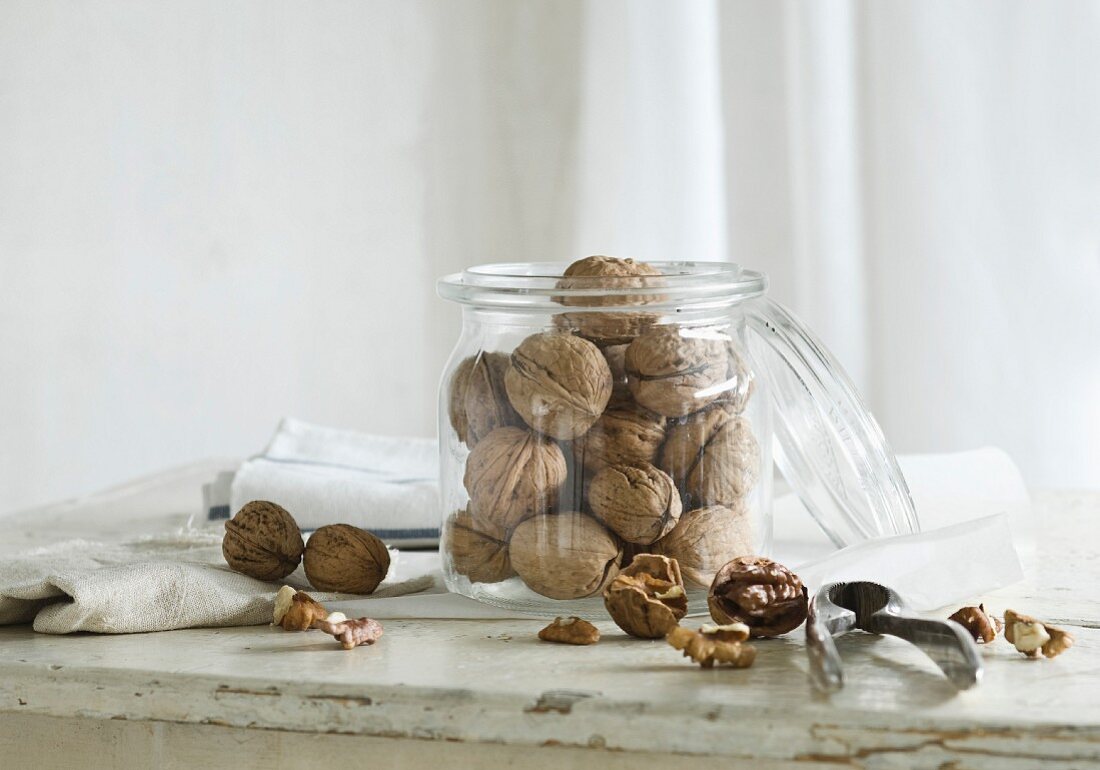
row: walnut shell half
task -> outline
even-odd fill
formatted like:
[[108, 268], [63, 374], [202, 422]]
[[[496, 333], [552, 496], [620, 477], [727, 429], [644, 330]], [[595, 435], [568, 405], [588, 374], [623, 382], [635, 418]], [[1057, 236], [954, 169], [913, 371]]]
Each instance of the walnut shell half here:
[[704, 589], [709, 588], [718, 570], [736, 556], [754, 553], [751, 521], [748, 510], [742, 503], [732, 506], [710, 506], [685, 512], [674, 529], [650, 547], [650, 551], [676, 559], [686, 583]]
[[708, 594], [708, 604], [712, 618], [719, 624], [742, 623], [748, 626], [752, 637], [773, 637], [794, 630], [806, 619], [808, 606], [806, 591], [800, 579], [786, 567], [768, 558], [746, 555], [731, 560], [716, 573]]
[[760, 470], [760, 449], [747, 419], [735, 416], [727, 406], [720, 405], [672, 422], [667, 429], [667, 438], [660, 451], [659, 467], [671, 477], [683, 493], [685, 507], [694, 508], [720, 504], [733, 504], [747, 494], [758, 481]]
[[625, 541], [636, 544], [650, 544], [667, 534], [676, 526], [682, 511], [680, 496], [672, 480], [667, 474], [647, 462], [635, 466], [614, 465], [604, 468], [592, 479], [588, 493], [588, 500], [593, 513]]
[[681, 417], [700, 410], [726, 396], [730, 370], [730, 339], [723, 334], [709, 330], [668, 325], [650, 328], [635, 339], [626, 350], [625, 362], [629, 388], [639, 404], [666, 417]]
[[468, 457], [464, 477], [464, 484], [470, 496], [470, 513], [505, 530], [510, 530], [524, 518], [551, 510], [557, 504], [561, 486], [567, 477], [567, 467], [563, 453], [556, 443], [528, 430], [515, 427], [502, 427], [494, 430], [476, 444]]
[[233, 518], [226, 522], [222, 546], [223, 555], [232, 570], [260, 580], [271, 581], [280, 580], [295, 571], [301, 561], [304, 547], [301, 531], [292, 516], [283, 507], [268, 501], [251, 501], [243, 506]]
[[634, 558], [630, 565], [614, 578], [604, 593], [605, 607], [618, 626], [627, 633], [640, 638], [659, 638], [665, 636], [686, 614], [688, 604], [682, 578], [676, 561], [663, 556], [648, 554], [640, 554]]
[[600, 416], [608, 403], [612, 388], [611, 373], [607, 362], [596, 346], [581, 338], [558, 332], [542, 332], [527, 337], [512, 354], [510, 366], [505, 376], [505, 387], [511, 404], [528, 425], [540, 433], [562, 440], [571, 440], [585, 433]]
[[479, 520], [465, 510], [460, 510], [450, 516], [443, 527], [444, 552], [448, 554], [455, 572], [466, 577], [473, 583], [497, 583], [515, 575], [508, 557], [507, 531], [489, 521]]
[[390, 555], [382, 541], [370, 532], [347, 524], [336, 524], [320, 527], [311, 535], [305, 548], [304, 569], [311, 584], [320, 591], [360, 594], [371, 594], [386, 576], [390, 565]]
[[554, 599], [576, 599], [598, 594], [617, 574], [621, 548], [617, 538], [596, 520], [580, 512], [562, 513], [536, 516], [525, 520], [514, 530], [509, 546], [509, 553], [513, 567], [529, 588], [542, 595]]

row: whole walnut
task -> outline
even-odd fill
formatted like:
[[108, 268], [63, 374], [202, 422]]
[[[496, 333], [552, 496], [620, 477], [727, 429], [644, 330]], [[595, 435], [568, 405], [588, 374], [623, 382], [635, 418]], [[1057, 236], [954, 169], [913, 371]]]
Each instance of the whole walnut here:
[[709, 589], [708, 604], [712, 618], [719, 624], [740, 623], [747, 625], [753, 637], [768, 637], [777, 636], [795, 629], [806, 619], [808, 606], [806, 591], [800, 579], [786, 567], [768, 558], [746, 555], [735, 558], [718, 570]]
[[760, 448], [747, 419], [734, 415], [728, 407], [719, 405], [669, 423], [667, 430], [667, 438], [660, 450], [659, 467], [671, 477], [683, 494], [685, 507], [692, 508], [733, 503], [745, 496], [757, 483], [760, 472]]
[[633, 397], [630, 392], [625, 366], [625, 354], [629, 344], [619, 344], [603, 347], [601, 350], [609, 366], [612, 376], [612, 390], [611, 403], [627, 400], [633, 401]]
[[[557, 285], [563, 289], [637, 289], [664, 285], [660, 271], [644, 262], [637, 262], [632, 259], [603, 256], [591, 256], [572, 263], [564, 272]], [[656, 322], [657, 316], [653, 313], [625, 310], [600, 310], [602, 311], [565, 313], [555, 316], [555, 322], [560, 328], [573, 330], [579, 335], [601, 346], [628, 343], [645, 328]], [[661, 295], [638, 295], [604, 293], [594, 296], [561, 296], [557, 299], [562, 305], [605, 308], [642, 305], [663, 300]]]
[[612, 387], [610, 370], [606, 360], [594, 344], [578, 337], [558, 332], [542, 332], [527, 337], [512, 354], [510, 366], [505, 376], [505, 386], [510, 403], [529, 426], [542, 434], [561, 440], [571, 440], [585, 433], [603, 412], [609, 400]]
[[386, 576], [390, 565], [390, 555], [382, 541], [368, 531], [346, 524], [320, 526], [310, 537], [305, 548], [304, 563], [305, 574], [313, 587], [321, 591], [358, 594], [371, 594]]
[[463, 483], [470, 496], [470, 512], [481, 520], [492, 523], [508, 531], [528, 516], [549, 511], [557, 504], [561, 487], [567, 476], [567, 465], [562, 451], [556, 443], [526, 429], [508, 426], [495, 429], [477, 443], [467, 459]]
[[611, 465], [604, 468], [592, 479], [588, 493], [588, 499], [592, 512], [625, 541], [636, 544], [651, 544], [667, 534], [676, 526], [682, 511], [680, 496], [672, 480], [667, 474], [647, 462], [637, 465]]
[[617, 573], [621, 550], [618, 539], [595, 519], [580, 512], [566, 512], [532, 517], [520, 523], [513, 532], [509, 546], [509, 554], [514, 570], [533, 591], [553, 599], [576, 599], [599, 594]]
[[471, 447], [495, 428], [510, 425], [522, 425], [523, 421], [512, 407], [505, 392], [504, 377], [510, 362], [509, 356], [503, 353], [483, 351], [460, 362], [452, 377], [448, 413], [459, 439]]
[[589, 474], [593, 475], [608, 465], [624, 464], [655, 463], [666, 435], [665, 418], [630, 401], [613, 401], [587, 433], [575, 440], [573, 447], [574, 456], [580, 459]]
[[223, 555], [230, 568], [235, 571], [260, 580], [271, 581], [280, 580], [295, 571], [301, 561], [304, 547], [301, 531], [292, 516], [280, 506], [268, 501], [251, 501], [243, 506], [232, 519], [226, 522], [222, 546]]
[[496, 583], [507, 579], [515, 574], [508, 557], [507, 531], [489, 521], [479, 520], [465, 510], [460, 510], [450, 516], [444, 526], [443, 537], [443, 552], [449, 557], [455, 572], [466, 577], [473, 583]]
[[635, 557], [631, 564], [614, 578], [604, 593], [605, 607], [618, 626], [627, 633], [640, 638], [659, 638], [665, 636], [687, 613], [687, 597], [676, 560], [662, 556], [643, 554]]
[[685, 512], [671, 532], [649, 547], [651, 552], [676, 559], [687, 584], [706, 589], [710, 586], [718, 569], [737, 556], [754, 552], [751, 520], [748, 510], [741, 502], [733, 506], [710, 506]]
[[727, 390], [739, 387], [735, 374], [737, 364], [731, 357], [732, 347], [730, 339], [721, 333], [710, 330], [667, 325], [652, 327], [641, 334], [630, 344], [624, 356], [629, 388], [639, 404], [666, 417], [681, 417], [700, 410], [717, 401], [730, 398]]

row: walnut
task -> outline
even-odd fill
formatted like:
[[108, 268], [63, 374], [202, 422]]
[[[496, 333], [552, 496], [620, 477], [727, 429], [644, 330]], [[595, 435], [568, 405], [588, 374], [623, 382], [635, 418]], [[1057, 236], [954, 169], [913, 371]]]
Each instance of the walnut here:
[[[592, 256], [574, 262], [564, 272], [557, 285], [563, 289], [638, 289], [664, 285], [661, 272], [648, 264], [630, 259], [602, 256]], [[656, 322], [656, 314], [637, 311], [603, 310], [600, 311], [563, 313], [555, 317], [555, 324], [562, 328], [575, 330], [577, 334], [601, 346], [628, 343], [645, 328]], [[561, 296], [557, 300], [566, 306], [601, 307], [606, 308], [648, 304], [664, 300], [662, 295], [638, 295], [601, 293], [595, 296]]]
[[989, 615], [984, 608], [984, 604], [980, 604], [976, 607], [972, 606], [962, 607], [947, 619], [961, 624], [978, 643], [991, 643], [1003, 627], [1000, 620]]
[[612, 375], [612, 391], [611, 402], [627, 400], [634, 400], [629, 389], [625, 365], [625, 354], [629, 344], [620, 344], [605, 347], [601, 349]]
[[677, 560], [686, 583], [704, 589], [709, 588], [718, 569], [734, 557], [754, 552], [751, 522], [747, 508], [742, 503], [731, 506], [710, 506], [689, 511], [682, 514], [678, 523], [671, 532], [652, 545], [648, 550]]
[[456, 434], [459, 441], [465, 443], [469, 442], [469, 424], [465, 404], [466, 393], [469, 381], [469, 376], [475, 364], [476, 356], [471, 356], [461, 361], [452, 372], [448, 389], [448, 415], [450, 423]]
[[301, 561], [304, 547], [301, 531], [291, 515], [279, 505], [268, 501], [251, 501], [243, 506], [232, 519], [226, 522], [222, 546], [223, 555], [230, 568], [238, 572], [260, 580], [271, 581], [280, 580], [295, 571]]
[[666, 417], [682, 417], [702, 409], [715, 402], [731, 398], [728, 391], [746, 388], [738, 379], [730, 339], [722, 333], [711, 330], [668, 325], [650, 328], [637, 337], [626, 350], [625, 361], [629, 388], [639, 404]]
[[740, 556], [724, 565], [715, 576], [708, 595], [708, 604], [712, 618], [719, 624], [739, 622], [748, 626], [753, 637], [772, 637], [786, 633], [798, 627], [806, 619], [808, 606], [806, 591], [800, 579], [786, 567], [770, 559], [753, 556]]
[[1072, 646], [1075, 640], [1072, 634], [1052, 625], [1044, 623], [1032, 617], [1006, 609], [1004, 617], [1004, 633], [1006, 640], [1014, 644], [1017, 650], [1031, 657], [1039, 657], [1040, 653], [1047, 658], [1054, 658]]
[[614, 578], [604, 593], [605, 606], [612, 618], [621, 629], [630, 635], [642, 638], [659, 638], [665, 636], [687, 613], [687, 597], [676, 560], [657, 555], [643, 554], [635, 557], [629, 566]]
[[326, 608], [306, 593], [284, 585], [276, 595], [273, 616], [273, 624], [289, 631], [300, 631], [318, 627], [319, 621], [338, 622], [347, 619], [342, 613], [329, 613]]
[[334, 637], [346, 651], [361, 645], [370, 645], [376, 642], [383, 634], [383, 627], [381, 623], [373, 619], [364, 617], [352, 620], [344, 620], [340, 622], [319, 621], [315, 627]]
[[574, 442], [574, 453], [581, 461], [588, 472], [593, 475], [608, 465], [623, 464], [655, 463], [666, 434], [664, 418], [630, 401], [612, 401], [590, 430]]
[[724, 626], [705, 626], [697, 631], [677, 626], [671, 629], [666, 636], [668, 643], [676, 649], [683, 651], [683, 655], [690, 658], [705, 668], [710, 668], [716, 663], [724, 663], [737, 668], [745, 668], [751, 666], [755, 659], [755, 649], [744, 641], [749, 638], [749, 629], [742, 624], [732, 624]]
[[319, 590], [340, 593], [371, 594], [386, 576], [390, 565], [390, 555], [382, 541], [368, 531], [346, 524], [336, 524], [321, 527], [312, 534], [307, 544], [304, 559], [304, 569], [311, 584]]
[[618, 540], [598, 521], [580, 512], [565, 512], [558, 514], [539, 515], [525, 520], [514, 530], [509, 546], [509, 553], [513, 568], [533, 591], [553, 599], [575, 599], [594, 595], [603, 590], [617, 572], [621, 549]]
[[659, 469], [646, 462], [636, 466], [614, 465], [604, 468], [592, 479], [588, 493], [588, 500], [593, 513], [625, 541], [637, 544], [651, 544], [671, 531], [679, 520], [682, 510], [680, 496], [671, 478]]
[[538, 632], [538, 638], [544, 641], [575, 645], [589, 645], [598, 642], [600, 638], [600, 632], [592, 623], [574, 616], [566, 618], [559, 617]]
[[548, 511], [556, 505], [562, 484], [566, 481], [567, 467], [563, 452], [557, 444], [531, 431], [515, 427], [502, 427], [494, 430], [476, 444], [468, 457], [464, 477], [464, 485], [470, 496], [470, 512], [480, 519], [508, 531], [526, 517]]
[[452, 377], [448, 410], [451, 423], [460, 439], [472, 448], [477, 442], [498, 426], [522, 425], [523, 421], [512, 407], [505, 392], [504, 377], [510, 362], [509, 356], [503, 353], [483, 351], [459, 363]]
[[444, 549], [456, 573], [467, 577], [473, 583], [494, 583], [503, 581], [514, 575], [508, 555], [507, 532], [501, 527], [489, 521], [478, 519], [465, 510], [460, 510], [450, 516], [445, 524], [443, 533]]
[[710, 505], [734, 503], [746, 495], [758, 481], [760, 470], [760, 448], [747, 420], [736, 416], [725, 406], [715, 406], [673, 422], [668, 427], [666, 440], [661, 449], [658, 464], [674, 481], [683, 494], [685, 507], [694, 508]]
[[510, 367], [505, 375], [505, 387], [511, 404], [529, 426], [542, 434], [563, 440], [571, 440], [585, 433], [599, 417], [607, 405], [612, 390], [611, 374], [607, 362], [596, 346], [581, 338], [558, 332], [542, 332], [527, 337], [512, 354]]

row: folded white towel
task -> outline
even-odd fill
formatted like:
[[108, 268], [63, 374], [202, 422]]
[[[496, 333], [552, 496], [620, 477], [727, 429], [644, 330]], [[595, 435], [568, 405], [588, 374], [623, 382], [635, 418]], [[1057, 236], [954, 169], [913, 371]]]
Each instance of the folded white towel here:
[[233, 476], [223, 474], [205, 489], [207, 513], [209, 520], [227, 518], [249, 501], [259, 499], [272, 501], [289, 510], [303, 529], [310, 530], [331, 523], [346, 523], [370, 530], [389, 544], [407, 548], [437, 545], [440, 527], [438, 487], [438, 452], [435, 440], [378, 436], [317, 426], [293, 419], [283, 419], [266, 450], [243, 463]]

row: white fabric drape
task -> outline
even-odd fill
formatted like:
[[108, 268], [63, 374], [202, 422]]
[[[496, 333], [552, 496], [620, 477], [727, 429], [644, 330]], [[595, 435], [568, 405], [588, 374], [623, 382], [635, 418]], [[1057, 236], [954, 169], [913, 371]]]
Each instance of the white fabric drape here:
[[1009, 450], [1033, 485], [1100, 486], [1100, 120], [1100, 2], [1081, 0], [1043, 2], [724, 2], [433, 0], [410, 2], [108, 2], [88, 8], [49, 1], [0, 3], [0, 483], [2, 511], [202, 456], [251, 453], [284, 413], [373, 432], [429, 435], [434, 431], [435, 384], [454, 337], [457, 312], [434, 297], [434, 277], [473, 262], [574, 257], [589, 253], [733, 259], [771, 273], [774, 293], [817, 328], [859, 382], [897, 450], [924, 452], [997, 444]]

